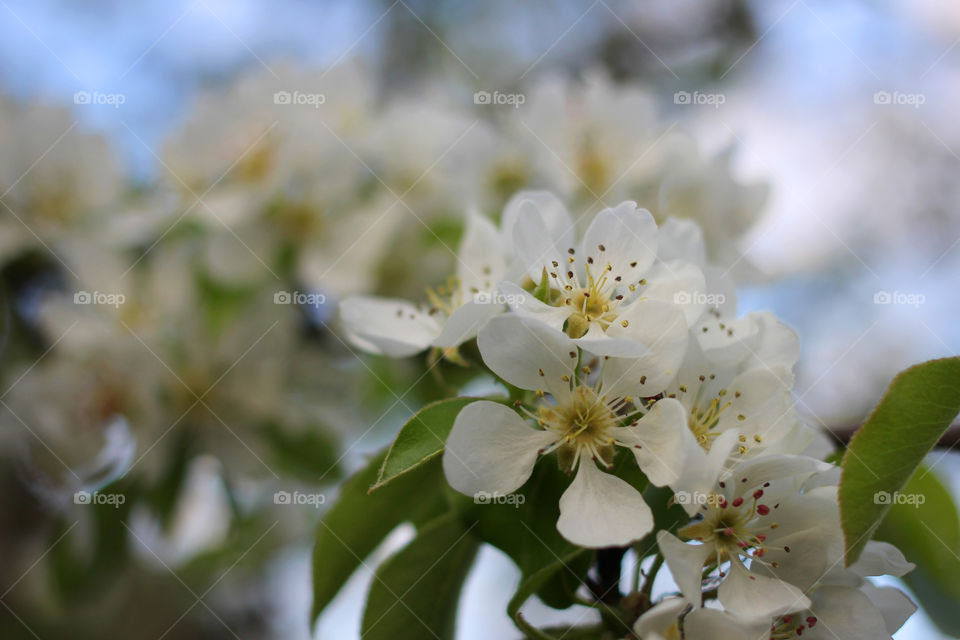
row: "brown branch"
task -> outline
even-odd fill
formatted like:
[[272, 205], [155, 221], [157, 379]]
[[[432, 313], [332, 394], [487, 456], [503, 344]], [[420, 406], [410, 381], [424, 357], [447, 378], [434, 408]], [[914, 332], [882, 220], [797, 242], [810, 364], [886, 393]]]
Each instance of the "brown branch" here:
[[[936, 446], [939, 449], [952, 449], [960, 444], [960, 423], [949, 426], [941, 437]], [[859, 429], [861, 425], [856, 425], [852, 426], [841, 426], [831, 428], [828, 432], [838, 444], [845, 446], [849, 444], [850, 440]]]

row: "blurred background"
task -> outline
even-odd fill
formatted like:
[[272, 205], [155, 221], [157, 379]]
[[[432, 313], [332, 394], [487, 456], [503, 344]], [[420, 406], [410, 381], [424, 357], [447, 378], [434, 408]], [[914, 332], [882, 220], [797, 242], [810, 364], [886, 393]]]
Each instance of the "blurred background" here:
[[[274, 2], [0, 0], [0, 485], [0, 542], [0, 638], [353, 638], [371, 571], [360, 571], [310, 632], [310, 554], [313, 528], [343, 477], [390, 440], [402, 421], [426, 401], [446, 394], [442, 379], [461, 375], [455, 365], [361, 357], [348, 347], [336, 325], [336, 301], [347, 293], [368, 292], [417, 299], [449, 274], [464, 215], [471, 206], [495, 218], [511, 193], [527, 187], [554, 189], [582, 216], [630, 198], [662, 219], [674, 214], [699, 220], [709, 238], [710, 259], [738, 278], [741, 310], [772, 309], [799, 332], [803, 349], [796, 391], [799, 408], [811, 423], [838, 430], [858, 426], [898, 370], [926, 359], [956, 354], [960, 343], [960, 179], [960, 7], [934, 0], [873, 2], [686, 0], [671, 3], [543, 0], [470, 3], [420, 1]], [[459, 625], [464, 638], [515, 637], [503, 610], [517, 576], [506, 558], [486, 549], [470, 581]], [[956, 454], [934, 451], [926, 465], [955, 497], [960, 489]], [[942, 637], [922, 609], [895, 637]], [[945, 539], [942, 550], [959, 562], [957, 540]], [[398, 529], [385, 547], [400, 545], [410, 533]]]

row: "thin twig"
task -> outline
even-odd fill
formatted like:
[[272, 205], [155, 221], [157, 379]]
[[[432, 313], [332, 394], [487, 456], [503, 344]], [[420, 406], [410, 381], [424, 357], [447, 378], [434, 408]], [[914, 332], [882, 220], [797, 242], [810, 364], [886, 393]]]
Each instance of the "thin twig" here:
[[[954, 424], [947, 428], [937, 443], [936, 448], [943, 449], [951, 449], [960, 444], [960, 424]], [[827, 432], [840, 445], [846, 446], [862, 425], [847, 426], [831, 427]]]

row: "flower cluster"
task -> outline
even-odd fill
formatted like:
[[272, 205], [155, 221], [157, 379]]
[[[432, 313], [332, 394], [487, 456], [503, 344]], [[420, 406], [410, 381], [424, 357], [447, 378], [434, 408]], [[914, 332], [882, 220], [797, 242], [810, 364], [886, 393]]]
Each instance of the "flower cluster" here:
[[[343, 325], [356, 346], [375, 353], [404, 357], [429, 348], [459, 360], [458, 347], [474, 339], [485, 369], [508, 390], [513, 404], [483, 399], [467, 405], [456, 417], [442, 456], [448, 484], [461, 493], [507, 495], [523, 487], [537, 464], [556, 464], [573, 478], [560, 497], [556, 528], [570, 543], [589, 548], [633, 546], [640, 560], [654, 552], [669, 569], [678, 590], [641, 610], [633, 630], [643, 639], [836, 637], [869, 639], [889, 637], [916, 608], [898, 589], [873, 586], [867, 576], [902, 575], [913, 568], [891, 544], [871, 542], [857, 564], [845, 569], [837, 499], [838, 468], [821, 460], [829, 452], [820, 433], [800, 421], [791, 394], [799, 349], [796, 335], [769, 312], [738, 316], [731, 272], [710, 262], [699, 225], [672, 217], [659, 226], [651, 214], [630, 201], [599, 211], [578, 238], [577, 223], [558, 198], [546, 192], [520, 192], [507, 203], [498, 228], [480, 215], [470, 215], [458, 255], [458, 272], [445, 289], [429, 292], [425, 304], [369, 297], [348, 298], [342, 304]], [[635, 465], [651, 485], [668, 488], [689, 519], [679, 527], [660, 528], [638, 484], [620, 474], [624, 464]], [[656, 540], [650, 549], [638, 548], [643, 539]]]
[[[510, 495], [523, 487], [538, 465], [555, 464], [571, 478], [559, 498], [556, 527], [565, 540], [584, 548], [633, 547], [639, 560], [655, 552], [672, 574], [678, 591], [637, 615], [635, 633], [644, 638], [748, 636], [779, 638], [842, 629], [850, 637], [876, 638], [893, 633], [914, 608], [903, 594], [870, 584], [869, 575], [902, 575], [911, 566], [890, 546], [872, 543], [858, 565], [843, 570], [834, 471], [824, 458], [818, 434], [799, 419], [791, 396], [797, 337], [769, 312], [738, 316], [734, 284], [746, 263], [736, 245], [765, 200], [765, 188], [733, 179], [729, 153], [705, 159], [687, 137], [660, 127], [646, 92], [593, 73], [578, 82], [545, 76], [524, 87], [523, 108], [461, 103], [435, 85], [379, 100], [371, 74], [356, 62], [320, 73], [286, 68], [252, 75], [202, 97], [185, 123], [155, 152], [162, 177], [132, 189], [104, 138], [74, 129], [67, 109], [0, 102], [0, 174], [6, 177], [0, 230], [0, 265], [14, 300], [15, 324], [40, 346], [34, 358], [5, 358], [4, 424], [26, 432], [31, 470], [58, 493], [103, 486], [135, 469], [155, 478], [182, 455], [214, 454], [226, 462], [221, 473], [257, 478], [273, 472], [274, 457], [255, 454], [261, 444], [294, 459], [322, 424], [351, 424], [365, 405], [345, 346], [395, 358], [431, 351], [432, 365], [478, 359], [514, 405], [487, 398], [466, 405], [452, 426], [441, 461], [450, 486], [465, 495]], [[454, 274], [415, 303], [399, 298], [443, 270], [450, 214], [466, 201], [477, 204], [466, 220]], [[690, 522], [664, 529], [645, 495], [647, 483], [667, 489]], [[590, 212], [598, 202], [621, 202], [591, 215], [571, 216], [565, 202]], [[497, 224], [479, 213], [503, 208]], [[328, 329], [337, 307], [341, 333]], [[716, 598], [724, 610], [703, 606]]]
[[[707, 159], [687, 137], [662, 125], [646, 89], [595, 73], [581, 80], [540, 76], [525, 84], [523, 109], [473, 102], [469, 95], [430, 79], [405, 90], [381, 91], [375, 74], [362, 60], [349, 60], [324, 70], [280, 64], [250, 72], [201, 92], [181, 123], [158, 140], [127, 120], [121, 136], [153, 166], [131, 176], [109, 138], [78, 124], [76, 107], [0, 99], [0, 282], [10, 301], [0, 322], [0, 343], [28, 346], [4, 352], [0, 373], [5, 383], [0, 425], [13, 441], [6, 449], [26, 459], [31, 484], [61, 503], [78, 490], [94, 490], [128, 473], [152, 479], [186, 451], [219, 457], [225, 474], [260, 479], [281, 475], [275, 460], [289, 458], [292, 443], [348, 437], [351, 425], [373, 422], [386, 390], [368, 391], [347, 342], [329, 326], [345, 294], [410, 294], [448, 269], [447, 230], [458, 228], [456, 213], [466, 199], [485, 212], [499, 209], [516, 190], [535, 184], [553, 189], [574, 203], [655, 193], [657, 219], [676, 214], [711, 225], [716, 204], [676, 196], [716, 188], [725, 192], [724, 207], [746, 227], [755, 219], [766, 189], [734, 179], [727, 154]], [[399, 357], [433, 345], [447, 350], [447, 358], [512, 296], [497, 286], [504, 281], [522, 282], [510, 232], [501, 233], [479, 215], [473, 215], [456, 280], [430, 292], [428, 309], [363, 297], [342, 306], [354, 344]], [[566, 249], [573, 232], [560, 206], [543, 219]], [[594, 318], [591, 304], [579, 343], [593, 340], [615, 310]], [[604, 296], [615, 281], [591, 268], [598, 280], [570, 285]], [[319, 464], [309, 450], [293, 447], [302, 467]], [[387, 316], [399, 314], [403, 327], [396, 336]], [[652, 252], [644, 251], [637, 272], [649, 268]], [[722, 260], [723, 241], [711, 245], [710, 255]], [[508, 217], [519, 217], [519, 200], [508, 207]]]

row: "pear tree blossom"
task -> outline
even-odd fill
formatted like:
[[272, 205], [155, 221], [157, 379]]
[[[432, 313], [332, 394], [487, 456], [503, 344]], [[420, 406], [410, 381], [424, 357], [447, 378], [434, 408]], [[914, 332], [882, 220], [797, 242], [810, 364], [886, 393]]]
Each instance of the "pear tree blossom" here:
[[585, 365], [578, 370], [580, 355], [574, 340], [528, 318], [505, 316], [491, 320], [477, 339], [486, 366], [508, 383], [534, 392], [539, 401], [534, 408], [518, 407], [522, 414], [500, 404], [485, 401], [474, 403], [460, 412], [448, 439], [443, 461], [446, 478], [455, 489], [470, 496], [480, 492], [507, 494], [519, 488], [529, 477], [538, 458], [556, 451], [561, 468], [576, 476], [560, 500], [560, 516], [556, 526], [567, 539], [583, 546], [598, 547], [628, 543], [647, 534], [653, 527], [652, 513], [639, 493], [625, 481], [598, 468], [610, 469], [617, 446], [631, 450], [639, 466], [655, 485], [669, 485], [677, 481], [688, 450], [694, 445], [685, 425], [682, 407], [676, 400], [664, 399], [641, 409], [628, 391], [633, 385], [613, 368], [602, 368], [596, 377]]
[[523, 289], [500, 294], [496, 283], [519, 270], [512, 251], [513, 230], [525, 208], [533, 208], [545, 226], [545, 233], [560, 240], [571, 235], [573, 228], [569, 214], [556, 197], [546, 192], [521, 192], [512, 198], [504, 208], [500, 229], [480, 214], [473, 212], [468, 215], [464, 235], [457, 252], [457, 272], [445, 285], [427, 290], [426, 304], [418, 305], [406, 301], [368, 296], [351, 296], [342, 302], [340, 311], [344, 330], [353, 344], [364, 351], [396, 357], [405, 357], [432, 347], [442, 349], [447, 357], [455, 358], [458, 345], [474, 338], [486, 321], [505, 310], [507, 302], [514, 298], [518, 300], [533, 297]]
[[[29, 488], [66, 523], [82, 508], [71, 492], [129, 491], [132, 505], [110, 527], [89, 509], [78, 531], [134, 536], [138, 559], [188, 564], [201, 554], [226, 558], [237, 523], [260, 524], [299, 495], [290, 482], [325, 484], [356, 470], [333, 494], [309, 493], [319, 520], [313, 573], [317, 614], [391, 531], [416, 534], [377, 568], [363, 623], [364, 638], [394, 611], [408, 611], [426, 627], [416, 608], [421, 579], [450, 636], [459, 590], [483, 546], [496, 548], [517, 566], [520, 578], [506, 611], [527, 638], [582, 637], [681, 640], [891, 639], [918, 607], [906, 592], [873, 579], [906, 576], [925, 559], [916, 549], [868, 539], [891, 509], [844, 493], [860, 454], [852, 442], [842, 458], [793, 393], [801, 339], [773, 312], [738, 309], [737, 291], [752, 274], [742, 246], [767, 191], [734, 179], [729, 152], [706, 159], [687, 135], [661, 127], [648, 92], [589, 71], [580, 83], [546, 75], [529, 85], [528, 108], [479, 114], [436, 83], [413, 95], [382, 95], [366, 66], [344, 62], [322, 73], [279, 66], [206, 93], [156, 156], [164, 177], [131, 189], [104, 138], [73, 130], [71, 112], [57, 106], [0, 104], [0, 173], [9, 177], [0, 237], [5, 302], [0, 334], [5, 382], [0, 413], [4, 444], [20, 453]], [[896, 449], [905, 463], [866, 465], [884, 489], [900, 490], [934, 441], [921, 432], [944, 421], [923, 409], [949, 407], [954, 378], [912, 385], [907, 405], [875, 414], [903, 416], [912, 441]], [[596, 624], [557, 631], [530, 622], [522, 610], [534, 596], [550, 608], [590, 607]], [[352, 349], [388, 358], [429, 357], [384, 367], [411, 385], [401, 394]], [[382, 416], [368, 395], [364, 368], [394, 397]], [[378, 440], [398, 427], [391, 447], [370, 456], [365, 436]], [[185, 524], [211, 509], [215, 516], [198, 538]], [[73, 569], [72, 540], [51, 553], [64, 568]], [[335, 304], [298, 302], [300, 287]], [[359, 426], [366, 430], [347, 447], [337, 446]], [[850, 520], [859, 520], [862, 541], [850, 536]], [[455, 252], [444, 240], [462, 227]], [[46, 134], [67, 129], [55, 145]]]
[[[870, 542], [860, 561], [846, 570], [837, 494], [838, 468], [810, 454], [819, 435], [800, 419], [793, 397], [793, 368], [800, 355], [797, 335], [769, 311], [738, 316], [733, 270], [711, 264], [701, 229], [691, 220], [668, 218], [659, 227], [649, 213], [630, 201], [599, 211], [577, 241], [574, 219], [555, 195], [539, 192], [520, 192], [507, 203], [499, 229], [483, 217], [471, 215], [458, 257], [461, 266], [442, 300], [431, 291], [432, 308], [371, 298], [348, 298], [340, 311], [349, 337], [359, 348], [400, 357], [436, 346], [455, 358], [455, 347], [475, 337], [484, 372], [510, 395], [472, 400], [457, 412], [443, 443], [442, 468], [448, 485], [482, 505], [491, 500], [522, 506], [527, 499], [508, 499], [525, 488], [537, 464], [555, 464], [571, 478], [557, 489], [557, 505], [537, 504], [566, 543], [585, 549], [629, 549], [637, 556], [637, 591], [629, 597], [633, 635], [649, 640], [829, 637], [832, 628], [851, 638], [886, 637], [901, 626], [916, 607], [900, 590], [873, 585], [866, 576], [905, 575], [912, 567], [894, 546]], [[653, 599], [653, 582], [660, 568], [667, 568], [678, 590]], [[502, 302], [489, 315], [478, 312], [478, 299], [491, 296]], [[648, 489], [623, 471], [623, 461], [636, 467]], [[662, 527], [662, 509], [674, 510], [675, 525]], [[654, 552], [649, 575], [641, 571], [639, 561]]]
[[506, 260], [496, 227], [488, 220], [477, 214], [468, 216], [466, 232], [459, 248], [457, 275], [449, 280], [446, 285], [427, 290], [427, 302], [421, 306], [402, 300], [364, 296], [349, 297], [342, 302], [340, 310], [345, 332], [353, 344], [368, 352], [396, 357], [410, 356], [431, 347], [447, 350], [452, 356], [460, 344], [475, 337], [477, 332], [486, 321], [503, 310], [505, 305], [497, 301], [495, 282], [505, 274]]
[[631, 201], [598, 212], [578, 244], [565, 237], [559, 242], [551, 236], [539, 211], [533, 206], [523, 207], [513, 228], [515, 252], [532, 282], [545, 281], [546, 289], [542, 299], [519, 295], [523, 289], [515, 282], [504, 281], [499, 288], [506, 294], [514, 294], [511, 309], [520, 315], [534, 318], [574, 339], [579, 347], [601, 356], [638, 357], [649, 353], [657, 338], [655, 334], [633, 331], [631, 337], [618, 336], [616, 326], [627, 327], [645, 315], [644, 326], [654, 332], [674, 309], [680, 308], [688, 325], [697, 320], [704, 306], [699, 304], [675, 305], [676, 292], [704, 292], [704, 277], [695, 264], [676, 261], [666, 263], [657, 260], [657, 227], [652, 215]]
[[753, 566], [772, 562], [766, 556], [771, 549], [800, 554], [822, 548], [825, 537], [818, 523], [829, 518], [836, 503], [817, 492], [799, 493], [796, 484], [826, 465], [813, 459], [800, 456], [777, 456], [771, 455], [743, 462], [730, 471], [722, 473], [712, 493], [700, 498], [697, 520], [677, 531], [679, 536], [692, 542], [685, 543], [671, 533], [662, 531], [657, 534], [660, 548], [682, 592], [688, 600], [699, 604], [704, 576], [710, 577], [716, 584], [719, 599], [726, 609], [744, 618], [764, 618], [809, 606], [809, 600], [799, 588], [781, 579], [760, 574]]

